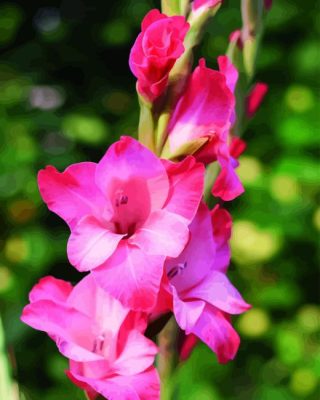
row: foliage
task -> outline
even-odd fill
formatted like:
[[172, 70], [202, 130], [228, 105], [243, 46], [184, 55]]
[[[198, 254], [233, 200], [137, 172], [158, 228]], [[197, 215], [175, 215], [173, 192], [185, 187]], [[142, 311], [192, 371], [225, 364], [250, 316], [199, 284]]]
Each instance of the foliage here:
[[[82, 399], [83, 395], [64, 376], [65, 362], [45, 335], [32, 330], [20, 322], [19, 317], [32, 284], [46, 273], [73, 281], [77, 275], [67, 263], [65, 246], [68, 233], [63, 223], [47, 211], [40, 200], [35, 177], [39, 168], [51, 163], [61, 169], [70, 164], [85, 159], [98, 162], [109, 144], [123, 134], [133, 134], [138, 120], [138, 107], [135, 96], [135, 78], [130, 74], [127, 61], [130, 48], [139, 29], [139, 24], [146, 11], [159, 4], [150, 0], [95, 1], [91, 3], [75, 0], [63, 2], [53, 1], [50, 7], [29, 4], [21, 5], [12, 1], [0, 5], [0, 47], [4, 54], [0, 66], [0, 118], [2, 130], [0, 146], [0, 192], [2, 221], [0, 248], [0, 308], [13, 378], [18, 382], [23, 399]], [[300, 398], [315, 400], [320, 371], [319, 356], [320, 311], [317, 305], [317, 240], [320, 228], [320, 208], [317, 204], [320, 173], [317, 158], [319, 148], [317, 94], [317, 76], [319, 69], [317, 12], [314, 1], [305, 0], [302, 11], [299, 0], [277, 0], [268, 14], [263, 42], [258, 58], [256, 79], [269, 83], [270, 90], [261, 109], [246, 129], [244, 139], [249, 143], [239, 170], [247, 192], [231, 205], [235, 223], [232, 242], [234, 257], [231, 273], [248, 302], [254, 305], [253, 309], [236, 320], [236, 326], [243, 340], [237, 359], [228, 365], [219, 365], [210, 351], [200, 344], [193, 353], [189, 362], [182, 366], [173, 378], [177, 399], [217, 400], [221, 399], [286, 400]], [[217, 55], [226, 53], [228, 34], [240, 26], [239, 4], [229, 0], [223, 6], [206, 32], [203, 44], [198, 51], [214, 65]]]

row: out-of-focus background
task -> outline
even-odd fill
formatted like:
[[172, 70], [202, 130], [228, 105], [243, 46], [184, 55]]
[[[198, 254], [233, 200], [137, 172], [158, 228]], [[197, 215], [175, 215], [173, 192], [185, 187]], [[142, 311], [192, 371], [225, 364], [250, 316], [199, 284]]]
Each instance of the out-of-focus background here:
[[[0, 47], [2, 55], [0, 62], [0, 197], [1, 201], [0, 278], [0, 309], [4, 332], [0, 334], [0, 386], [5, 387], [6, 365], [4, 355], [8, 357], [12, 376], [18, 385], [23, 400], [56, 400], [83, 399], [83, 394], [68, 381], [64, 374], [67, 363], [47, 336], [22, 324], [19, 319], [29, 291], [40, 277], [49, 274], [76, 282], [81, 277], [67, 262], [66, 254], [67, 226], [56, 215], [49, 213], [39, 197], [36, 180], [37, 170], [51, 163], [61, 170], [71, 163], [87, 160], [98, 161], [110, 143], [123, 134], [134, 134], [137, 126], [138, 110], [135, 92], [135, 80], [128, 68], [129, 50], [139, 30], [140, 22], [148, 10], [160, 4], [146, 0], [88, 1], [80, 0], [53, 0], [44, 2], [0, 2]], [[258, 59], [256, 79], [267, 82], [270, 89], [261, 109], [243, 134], [249, 146], [242, 158], [239, 172], [246, 187], [246, 194], [228, 206], [234, 217], [233, 254], [230, 277], [253, 307], [251, 311], [235, 319], [234, 324], [243, 339], [236, 361], [219, 366], [214, 355], [204, 345], [199, 345], [188, 362], [181, 367], [176, 376], [179, 390], [176, 398], [180, 400], [273, 400], [316, 399], [320, 372], [319, 335], [320, 328], [319, 281], [317, 254], [320, 225], [319, 190], [319, 108], [317, 104], [319, 77], [319, 2], [312, 0], [276, 0], [266, 19], [264, 39]], [[207, 59], [210, 66], [216, 67], [216, 57], [226, 51], [228, 35], [240, 25], [239, 1], [228, 0], [207, 29], [200, 51]]]

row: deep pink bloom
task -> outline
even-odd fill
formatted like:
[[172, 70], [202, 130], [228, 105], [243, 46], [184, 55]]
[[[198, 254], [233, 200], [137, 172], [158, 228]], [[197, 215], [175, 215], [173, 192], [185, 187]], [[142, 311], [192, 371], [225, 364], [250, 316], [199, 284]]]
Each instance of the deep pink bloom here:
[[231, 141], [230, 148], [229, 147], [230, 154], [234, 159], [238, 159], [243, 152], [245, 151], [246, 147], [247, 146], [245, 141], [236, 136], [234, 136]]
[[266, 10], [267, 10], [271, 9], [272, 5], [272, 0], [264, 0], [264, 6]]
[[188, 359], [192, 352], [195, 347], [199, 341], [199, 339], [193, 334], [188, 334], [190, 335], [185, 335], [179, 354], [180, 361], [185, 361]]
[[162, 161], [137, 141], [129, 137], [122, 137], [121, 140], [112, 145], [98, 164], [86, 162], [72, 165], [61, 173], [51, 166], [39, 172], [38, 181], [41, 194], [49, 209], [59, 215], [69, 224], [71, 231], [67, 249], [70, 262], [80, 271], [93, 270], [94, 276], [102, 287], [126, 305], [135, 309], [145, 309], [152, 308], [155, 302], [161, 279], [165, 257], [177, 257], [183, 249], [189, 237], [188, 226], [195, 214], [202, 195], [204, 172], [204, 167], [192, 157], [176, 164]]
[[221, 171], [212, 190], [214, 196], [220, 197], [224, 200], [231, 200], [243, 193], [244, 189], [235, 172], [233, 162], [229, 150], [229, 131], [235, 120], [235, 101], [234, 92], [239, 73], [226, 56], [220, 56], [218, 60], [220, 72], [206, 67], [204, 60], [200, 60], [199, 65], [193, 73], [183, 94], [177, 104], [170, 121], [168, 129], [170, 152], [175, 153], [186, 144], [201, 138], [207, 138], [207, 143], [193, 155], [200, 161], [207, 163], [217, 160], [221, 167]]
[[192, 8], [194, 11], [199, 9], [202, 7], [208, 8], [212, 8], [216, 6], [220, 3], [222, 3], [223, 0], [194, 0], [192, 4]]
[[177, 59], [183, 54], [184, 50], [183, 42], [186, 34], [189, 28], [189, 25], [183, 16], [175, 16], [169, 17], [155, 9], [149, 12], [142, 21], [141, 32], [138, 36], [130, 52], [129, 63], [132, 72], [138, 80], [137, 91], [151, 102], [158, 97], [165, 91], [168, 81], [168, 76]]
[[[198, 66], [192, 74], [184, 92], [177, 104], [171, 118], [168, 129], [170, 149], [172, 153], [176, 152], [184, 144], [199, 138], [204, 138], [220, 140], [221, 132], [230, 129], [230, 119], [234, 109], [235, 104], [235, 100], [233, 95], [227, 84], [226, 77], [223, 73], [211, 69], [206, 67], [204, 59], [201, 59]], [[224, 60], [225, 56], [219, 59]]]
[[206, 205], [201, 203], [197, 214], [190, 227], [191, 238], [187, 246], [178, 258], [166, 261], [166, 271], [169, 282], [164, 281], [162, 291], [172, 293], [173, 299], [173, 309], [175, 317], [181, 329], [188, 335], [192, 333], [208, 345], [217, 355], [219, 362], [225, 362], [235, 357], [239, 344], [239, 338], [230, 322], [230, 314], [239, 314], [250, 308], [224, 274], [229, 263], [230, 253], [228, 241], [230, 237], [231, 221], [229, 214], [218, 206], [210, 213]]
[[257, 82], [254, 86], [250, 92], [246, 100], [246, 114], [248, 118], [252, 118], [257, 111], [261, 104], [264, 98], [268, 91], [268, 85], [262, 82]]
[[229, 37], [229, 41], [233, 43], [234, 41], [237, 44], [238, 48], [242, 49], [243, 48], [243, 44], [241, 36], [241, 30], [239, 29], [232, 32]]
[[69, 370], [67, 374], [73, 382], [88, 392], [92, 399], [98, 393], [109, 399], [114, 398], [121, 400], [133, 399], [138, 400], [159, 399], [159, 378], [153, 364], [157, 348], [153, 342], [143, 336], [147, 323], [146, 315], [132, 311], [124, 306], [98, 286], [92, 276], [88, 275], [73, 288], [69, 283], [50, 277], [43, 278], [32, 290], [30, 294], [30, 304], [24, 308], [21, 320], [36, 329], [46, 332], [55, 341], [60, 352], [69, 359]]

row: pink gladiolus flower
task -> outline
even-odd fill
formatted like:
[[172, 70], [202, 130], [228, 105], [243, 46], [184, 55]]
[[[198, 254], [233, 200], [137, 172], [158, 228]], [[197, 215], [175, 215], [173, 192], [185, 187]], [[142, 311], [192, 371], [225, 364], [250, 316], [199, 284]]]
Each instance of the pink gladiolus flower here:
[[153, 101], [165, 91], [168, 81], [168, 76], [177, 59], [183, 54], [184, 50], [183, 42], [189, 26], [184, 17], [180, 16], [175, 16], [169, 17], [155, 9], [147, 14], [142, 22], [141, 31], [136, 40], [130, 52], [129, 64], [132, 72], [138, 80], [137, 90], [142, 96], [146, 97], [149, 101]]
[[212, 8], [216, 6], [220, 3], [222, 3], [223, 0], [194, 0], [192, 4], [192, 8], [194, 12], [195, 11], [202, 7], [208, 8]]
[[213, 195], [221, 198], [226, 201], [231, 200], [243, 193], [244, 189], [235, 172], [229, 149], [228, 141], [229, 131], [235, 120], [235, 101], [234, 92], [238, 76], [238, 72], [226, 56], [220, 56], [218, 60], [220, 71], [215, 71], [205, 66], [205, 61], [202, 59], [190, 78], [185, 91], [179, 100], [171, 118], [168, 129], [170, 149], [172, 153], [178, 152], [185, 144], [200, 138], [207, 138], [207, 143], [193, 155], [200, 161], [207, 163], [217, 160], [221, 167], [221, 171], [212, 190]]
[[122, 137], [121, 140], [112, 145], [98, 164], [87, 162], [71, 165], [61, 174], [52, 165], [39, 172], [38, 181], [41, 194], [49, 209], [64, 219], [69, 225], [71, 232], [67, 249], [70, 262], [80, 271], [92, 271], [99, 284], [125, 305], [137, 310], [152, 308], [155, 302], [161, 279], [165, 257], [177, 257], [183, 249], [189, 237], [188, 226], [195, 214], [202, 195], [204, 172], [204, 167], [191, 156], [180, 163], [170, 163], [160, 160], [150, 151], [131, 137]]
[[250, 92], [246, 100], [246, 113], [248, 118], [252, 118], [257, 111], [261, 104], [264, 98], [268, 91], [268, 85], [264, 83], [260, 82], [259, 82], [254, 85], [254, 86]]
[[166, 271], [169, 282], [165, 283], [161, 291], [171, 292], [173, 297], [173, 311], [177, 322], [187, 335], [194, 334], [211, 348], [217, 355], [219, 362], [223, 363], [234, 358], [240, 342], [239, 337], [230, 323], [230, 314], [240, 314], [250, 308], [230, 282], [225, 274], [230, 258], [230, 252], [228, 241], [230, 236], [231, 222], [229, 214], [218, 206], [210, 213], [206, 205], [201, 203], [197, 214], [190, 227], [191, 238], [187, 246], [177, 259], [169, 259], [166, 263]]
[[146, 315], [132, 311], [101, 289], [95, 282], [92, 275], [88, 275], [73, 288], [69, 283], [50, 277], [43, 278], [30, 292], [30, 304], [25, 307], [21, 316], [22, 321], [36, 329], [46, 332], [55, 341], [60, 352], [69, 359], [69, 370], [67, 374], [71, 380], [81, 388], [87, 391], [90, 398], [94, 399], [98, 393], [107, 398], [123, 400], [131, 399], [140, 400], [159, 399], [159, 378], [153, 364], [157, 348], [153, 342], [142, 335], [147, 325]]

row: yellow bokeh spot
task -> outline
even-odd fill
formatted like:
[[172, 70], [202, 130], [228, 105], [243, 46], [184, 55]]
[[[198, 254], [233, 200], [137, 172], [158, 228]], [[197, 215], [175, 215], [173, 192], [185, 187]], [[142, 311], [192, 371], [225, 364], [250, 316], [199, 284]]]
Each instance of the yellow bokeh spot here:
[[313, 216], [313, 223], [316, 228], [316, 229], [320, 231], [320, 207], [318, 207], [315, 212]]
[[255, 308], [250, 310], [244, 314], [239, 318], [238, 324], [238, 328], [241, 333], [247, 336], [252, 338], [259, 337], [265, 334], [269, 329], [271, 325], [269, 316], [264, 310]]
[[318, 380], [316, 376], [312, 370], [305, 368], [302, 368], [295, 370], [291, 377], [290, 386], [291, 391], [295, 394], [303, 398], [311, 394], [317, 388]]
[[5, 256], [7, 260], [14, 263], [18, 263], [22, 262], [26, 260], [28, 256], [29, 250], [27, 242], [21, 238], [17, 237], [12, 237], [7, 240], [5, 244], [4, 251]]
[[298, 312], [297, 318], [298, 322], [303, 329], [309, 333], [320, 331], [320, 307], [319, 307], [315, 305], [304, 305]]
[[299, 197], [301, 193], [300, 187], [297, 181], [293, 177], [284, 175], [279, 175], [273, 177], [271, 181], [270, 191], [272, 196], [277, 200], [284, 203], [290, 203], [296, 201]]
[[300, 85], [295, 85], [290, 87], [287, 91], [285, 98], [286, 103], [289, 109], [296, 112], [301, 113], [310, 110], [314, 106], [315, 102], [314, 96], [312, 92], [308, 87]]
[[274, 233], [261, 230], [249, 221], [236, 221], [234, 224], [231, 242], [234, 260], [240, 264], [248, 264], [263, 262], [268, 260], [276, 254], [280, 246], [280, 241], [278, 236]]
[[245, 184], [249, 184], [253, 183], [261, 176], [262, 170], [262, 166], [261, 164], [256, 158], [248, 156], [241, 156], [240, 160], [240, 164], [237, 170], [237, 173], [241, 181]]
[[8, 289], [9, 289], [13, 281], [11, 272], [10, 271], [6, 266], [0, 265], [0, 293], [3, 292], [4, 292]]

